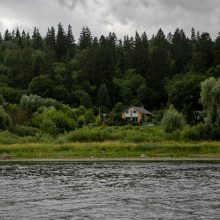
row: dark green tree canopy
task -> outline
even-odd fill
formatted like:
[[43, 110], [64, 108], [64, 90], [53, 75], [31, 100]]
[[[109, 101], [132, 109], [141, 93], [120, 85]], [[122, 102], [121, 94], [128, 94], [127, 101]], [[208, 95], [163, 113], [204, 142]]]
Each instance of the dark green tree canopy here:
[[21, 29], [7, 30], [0, 35], [0, 81], [1, 91], [6, 102], [17, 103], [21, 95], [32, 93], [43, 97], [54, 98], [73, 107], [83, 105], [87, 108], [93, 108], [96, 112], [98, 107], [103, 107], [108, 112], [118, 103], [122, 102], [124, 106], [134, 105], [143, 105], [150, 110], [162, 108], [168, 104], [174, 104], [179, 111], [183, 112], [188, 121], [194, 121], [191, 117], [194, 111], [202, 109], [199, 101], [200, 81], [212, 76], [216, 78], [220, 76], [220, 34], [213, 40], [208, 33], [201, 33], [192, 28], [191, 36], [187, 36], [182, 28], [177, 28], [173, 33], [169, 33], [167, 37], [161, 28], [153, 37], [148, 38], [147, 33], [136, 32], [133, 36], [126, 36], [122, 39], [118, 38], [115, 32], [111, 32], [107, 35], [93, 36], [88, 27], [83, 27], [79, 37], [75, 44], [74, 30], [71, 26], [65, 27], [60, 22], [57, 27], [50, 27], [44, 37], [38, 28], [34, 28], [33, 34]]

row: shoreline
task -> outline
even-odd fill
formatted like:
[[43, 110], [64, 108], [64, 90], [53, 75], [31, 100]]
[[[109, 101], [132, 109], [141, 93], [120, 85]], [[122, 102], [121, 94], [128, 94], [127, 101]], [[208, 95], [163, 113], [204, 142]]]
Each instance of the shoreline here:
[[182, 161], [220, 161], [220, 142], [182, 142], [174, 141], [170, 142], [166, 141], [167, 142], [156, 142], [134, 143], [112, 142], [90, 142], [92, 143], [84, 142], [56, 144], [48, 143], [29, 143], [9, 145], [0, 145], [0, 162], [11, 161], [35, 161], [39, 162], [47, 161], [51, 162], [56, 161], [69, 161], [78, 162], [83, 161], [87, 162], [100, 161], [141, 161], [145, 162]]
[[104, 162], [144, 162], [146, 163], [157, 162], [201, 162], [199, 163], [207, 162], [220, 163], [220, 158], [212, 157], [208, 158], [94, 158], [88, 159], [90, 158], [72, 159], [73, 158], [67, 159], [41, 159], [20, 159], [4, 160], [0, 160], [0, 165], [6, 163], [55, 163], [53, 162], [60, 163], [66, 163], [64, 162], [70, 163], [68, 162], [77, 163], [86, 163], [95, 162], [99, 163]]

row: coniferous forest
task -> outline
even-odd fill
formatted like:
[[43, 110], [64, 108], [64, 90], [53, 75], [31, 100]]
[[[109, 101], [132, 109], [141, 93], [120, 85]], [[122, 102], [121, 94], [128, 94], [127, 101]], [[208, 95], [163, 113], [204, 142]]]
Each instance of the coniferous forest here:
[[[117, 38], [116, 33], [111, 33], [107, 36], [94, 37], [88, 27], [83, 27], [78, 40], [74, 36], [70, 24], [66, 30], [60, 23], [57, 27], [49, 27], [45, 37], [35, 27], [32, 34], [18, 29], [11, 31], [7, 30], [0, 35], [0, 80], [1, 110], [1, 129], [7, 128], [9, 124], [31, 126], [46, 130], [52, 128], [53, 132], [59, 127], [58, 133], [70, 130], [75, 126], [79, 126], [94, 121], [99, 112], [109, 114], [113, 121], [120, 121], [120, 114], [127, 106], [143, 106], [157, 115], [161, 119], [164, 109], [172, 105], [182, 114], [188, 124], [195, 125], [202, 121], [197, 115], [204, 110], [200, 97], [202, 82], [211, 77], [220, 78], [220, 34], [216, 39], [212, 39], [209, 33], [201, 33], [192, 27], [191, 36], [187, 36], [182, 29], [177, 28], [174, 33], [170, 33], [166, 36], [161, 28], [150, 38], [145, 32], [141, 33], [136, 32], [134, 36], [126, 36], [122, 39]], [[55, 112], [42, 110], [52, 106], [60, 111]], [[72, 109], [77, 109], [76, 116], [72, 116]], [[70, 120], [64, 123], [67, 114]], [[47, 120], [49, 118], [54, 120]]]

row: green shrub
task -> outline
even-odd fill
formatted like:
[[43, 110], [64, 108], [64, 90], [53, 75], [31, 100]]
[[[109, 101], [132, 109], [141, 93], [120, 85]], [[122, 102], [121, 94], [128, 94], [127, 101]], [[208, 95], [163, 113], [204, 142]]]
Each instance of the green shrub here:
[[1, 87], [0, 89], [0, 93], [4, 98], [6, 102], [11, 103], [19, 103], [20, 99], [23, 94], [23, 91], [9, 87]]
[[[69, 117], [68, 116], [68, 115], [61, 111], [57, 111], [56, 109], [49, 109], [48, 111], [41, 113], [43, 114], [35, 113], [33, 116], [32, 121], [33, 125], [52, 135], [53, 134], [55, 135], [59, 133], [63, 133], [66, 131], [70, 131], [75, 129], [76, 128], [76, 124], [75, 120]], [[48, 129], [47, 127], [48, 125]]]
[[12, 131], [16, 134], [20, 135], [18, 136], [24, 136], [22, 137], [27, 136], [35, 136], [38, 132], [39, 134], [39, 129], [32, 127], [20, 125], [17, 125]]
[[84, 116], [79, 116], [79, 118], [77, 120], [77, 126], [78, 128], [82, 128], [85, 123], [85, 119]]
[[29, 124], [30, 120], [30, 118], [28, 112], [16, 104], [7, 104], [5, 107], [5, 109], [10, 116], [14, 125], [20, 124], [19, 125]]
[[209, 127], [210, 126], [208, 126], [204, 124], [200, 124], [196, 126], [185, 126], [181, 132], [181, 138], [185, 140], [196, 140], [207, 139], [211, 138], [211, 131]]
[[164, 130], [159, 127], [149, 128], [131, 127], [131, 125], [129, 130], [128, 127], [130, 126], [122, 127], [110, 127], [103, 126], [99, 127], [96, 127], [91, 129], [86, 127], [74, 131], [64, 135], [58, 138], [58, 142], [94, 142], [113, 141], [117, 141], [128, 142], [137, 143], [151, 141], [160, 141], [164, 139]]
[[208, 133], [209, 131], [209, 138], [216, 139], [220, 139], [220, 78], [216, 79], [212, 77], [203, 82], [201, 85], [201, 95], [200, 93], [201, 99], [201, 104], [202, 104], [207, 116], [206, 122], [206, 126], [210, 127], [209, 128]]
[[101, 117], [99, 116], [97, 116], [95, 120], [96, 125], [101, 126], [103, 122]]
[[171, 133], [179, 129], [182, 129], [186, 123], [184, 118], [182, 114], [177, 112], [177, 111], [173, 106], [169, 106], [171, 107], [166, 111], [164, 115], [161, 123], [167, 133]]
[[79, 108], [75, 109], [75, 112], [77, 116], [78, 117], [85, 114], [86, 110], [84, 106], [80, 106]]
[[27, 95], [23, 95], [21, 98], [20, 102], [20, 106], [24, 109], [31, 113], [37, 111], [37, 109], [44, 106], [47, 107], [61, 108], [61, 104], [56, 100], [48, 98], [43, 98], [37, 95], [32, 95], [32, 94], [28, 96]]
[[58, 128], [57, 128], [55, 123], [50, 119], [48, 118], [44, 118], [41, 124], [40, 123], [40, 128], [43, 133], [46, 133], [52, 135], [57, 135], [59, 132]]
[[10, 116], [6, 113], [5, 109], [1, 106], [0, 107], [0, 129], [7, 129], [11, 126], [12, 122]]
[[6, 145], [10, 144], [14, 144], [18, 143], [18, 137], [17, 135], [12, 133], [8, 131], [2, 131], [4, 132], [0, 132], [0, 144], [6, 144]]
[[86, 124], [92, 123], [96, 120], [95, 119], [94, 113], [92, 109], [91, 109], [87, 111], [86, 112], [84, 115], [84, 117]]

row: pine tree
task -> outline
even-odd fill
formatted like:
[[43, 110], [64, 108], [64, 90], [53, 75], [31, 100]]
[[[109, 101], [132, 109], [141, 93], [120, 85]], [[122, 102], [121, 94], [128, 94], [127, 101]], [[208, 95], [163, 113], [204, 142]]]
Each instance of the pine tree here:
[[138, 74], [140, 74], [145, 77], [147, 74], [148, 69], [149, 65], [149, 52], [148, 39], [146, 33], [144, 32], [140, 38], [140, 36], [137, 31], [135, 35], [134, 50], [134, 65]]
[[43, 40], [40, 33], [38, 28], [35, 27], [33, 32], [32, 39], [33, 40], [32, 43], [33, 47], [35, 50], [39, 49], [43, 49]]
[[22, 40], [20, 32], [18, 28], [16, 29], [15, 40], [16, 42], [19, 47], [22, 47]]
[[210, 33], [202, 33], [198, 38], [194, 48], [192, 61], [193, 67], [193, 69], [195, 72], [204, 73], [213, 65], [214, 59], [214, 44], [209, 34]]
[[56, 40], [56, 55], [59, 61], [60, 60], [65, 60], [66, 58], [67, 51], [66, 38], [66, 34], [61, 23], [59, 23], [58, 26], [58, 30]]
[[120, 76], [124, 75], [125, 71], [125, 60], [124, 51], [122, 39], [121, 41], [120, 39], [117, 47], [117, 62], [116, 77], [122, 77]]
[[98, 38], [96, 37], [94, 37], [92, 44], [93, 47], [96, 48], [99, 46]]
[[134, 46], [134, 42], [133, 37], [129, 38], [129, 36], [125, 36], [124, 39], [123, 43], [124, 55], [124, 60], [125, 70], [127, 70], [133, 68], [134, 68], [133, 63], [133, 56]]
[[16, 32], [16, 38], [17, 38], [21, 37], [19, 29], [17, 27]]
[[191, 41], [194, 42], [196, 41], [196, 36], [195, 29], [193, 27], [191, 30]]
[[177, 29], [176, 30], [172, 38], [171, 51], [173, 61], [172, 72], [174, 74], [186, 73], [189, 69], [189, 65], [188, 65], [191, 59], [191, 47], [190, 42], [187, 38], [183, 30]]
[[12, 36], [8, 29], [5, 31], [4, 37], [4, 41], [7, 41], [12, 40]]
[[215, 41], [214, 55], [215, 55], [214, 61], [214, 65], [220, 65], [220, 31]]
[[72, 28], [70, 24], [68, 27], [68, 29], [66, 38], [67, 50], [67, 54], [68, 58], [72, 58], [74, 56], [75, 52], [75, 40], [72, 32]]
[[13, 39], [14, 39], [16, 35], [14, 29], [11, 34], [12, 38]]
[[26, 33], [23, 29], [22, 33], [21, 38], [22, 36], [22, 40], [26, 39]]
[[48, 28], [48, 32], [47, 32], [45, 40], [46, 42], [46, 46], [47, 46], [49, 50], [51, 50], [55, 51], [56, 47], [56, 40], [55, 31], [54, 27], [52, 27], [50, 28], [52, 29]]
[[136, 31], [135, 35], [134, 48], [134, 57], [133, 55], [134, 67], [135, 67], [137, 72], [139, 73], [139, 64], [140, 54], [140, 50], [142, 45], [141, 38], [138, 32]]
[[3, 40], [1, 32], [0, 33], [0, 44], [4, 43], [3, 42]]
[[155, 102], [155, 106], [166, 102], [165, 83], [165, 78], [169, 76], [170, 72], [170, 64], [169, 49], [168, 51], [169, 45], [163, 32], [160, 28], [158, 32], [157, 34], [152, 41], [152, 50], [150, 56], [150, 64], [149, 73], [146, 78], [146, 83], [147, 81], [148, 86], [155, 90], [159, 96], [159, 99], [154, 101]]
[[83, 28], [80, 34], [79, 41], [79, 48], [82, 50], [88, 48], [92, 46], [92, 42], [93, 40], [91, 32], [89, 28], [87, 27], [83, 27]]
[[29, 46], [31, 45], [30, 39], [30, 35], [29, 32], [27, 32], [26, 37], [26, 45]]

